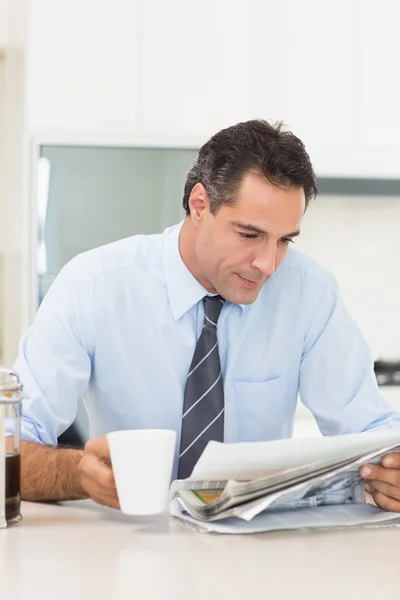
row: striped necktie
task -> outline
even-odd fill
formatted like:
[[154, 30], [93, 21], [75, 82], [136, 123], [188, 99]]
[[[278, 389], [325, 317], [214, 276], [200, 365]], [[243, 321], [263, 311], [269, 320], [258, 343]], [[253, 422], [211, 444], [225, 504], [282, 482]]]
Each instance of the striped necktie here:
[[194, 355], [187, 378], [184, 400], [180, 451], [178, 473], [178, 478], [183, 479], [189, 477], [194, 466], [208, 442], [212, 440], [223, 441], [224, 433], [224, 393], [217, 337], [217, 322], [223, 305], [225, 301], [221, 296], [205, 296], [203, 299], [205, 312], [203, 329], [195, 349]]

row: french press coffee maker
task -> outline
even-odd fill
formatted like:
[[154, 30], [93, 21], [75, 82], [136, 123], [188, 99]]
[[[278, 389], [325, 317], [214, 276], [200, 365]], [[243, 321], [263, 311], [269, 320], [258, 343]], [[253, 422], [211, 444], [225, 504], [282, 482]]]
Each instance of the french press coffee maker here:
[[0, 528], [5, 527], [22, 519], [20, 508], [20, 453], [21, 425], [20, 420], [22, 395], [22, 387], [16, 374], [8, 369], [0, 367]]

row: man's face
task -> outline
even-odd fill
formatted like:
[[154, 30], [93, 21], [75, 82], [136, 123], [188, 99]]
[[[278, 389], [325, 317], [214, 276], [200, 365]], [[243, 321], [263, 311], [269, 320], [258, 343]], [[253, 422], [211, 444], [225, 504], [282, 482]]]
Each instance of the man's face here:
[[255, 301], [262, 286], [283, 261], [289, 245], [295, 236], [299, 234], [300, 224], [305, 211], [305, 197], [303, 188], [287, 190], [276, 187], [260, 176], [249, 173], [244, 177], [238, 192], [236, 204], [230, 205], [222, 205], [215, 215], [210, 213], [208, 200], [198, 219], [196, 240], [194, 249], [199, 269], [200, 281], [207, 290], [218, 293], [230, 302], [238, 304], [249, 304]]

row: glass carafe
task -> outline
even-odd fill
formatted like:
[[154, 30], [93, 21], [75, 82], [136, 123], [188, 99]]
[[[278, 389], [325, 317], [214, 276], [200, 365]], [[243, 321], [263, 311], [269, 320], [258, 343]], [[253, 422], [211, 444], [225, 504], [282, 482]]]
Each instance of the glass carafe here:
[[22, 519], [20, 507], [20, 451], [21, 425], [20, 421], [22, 394], [22, 388], [16, 374], [8, 369], [0, 367], [0, 528], [19, 521]]

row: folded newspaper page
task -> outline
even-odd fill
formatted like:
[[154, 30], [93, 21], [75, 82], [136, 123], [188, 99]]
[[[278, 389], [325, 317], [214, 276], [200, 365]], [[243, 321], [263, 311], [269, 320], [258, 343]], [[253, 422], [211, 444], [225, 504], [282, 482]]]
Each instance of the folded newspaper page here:
[[171, 491], [171, 514], [202, 531], [216, 531], [234, 533], [310, 527], [362, 526], [400, 523], [400, 514], [387, 512], [367, 504], [363, 481], [359, 474], [360, 467], [366, 463], [378, 463], [385, 454], [400, 450], [400, 432], [390, 430], [319, 438], [231, 444], [209, 442], [188, 480], [172, 482]]

